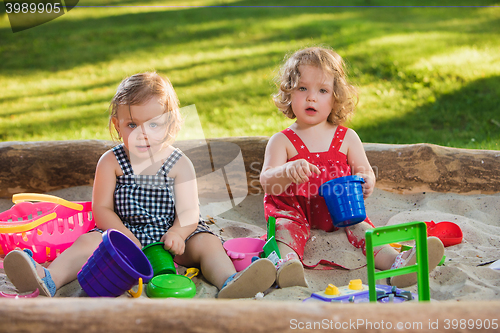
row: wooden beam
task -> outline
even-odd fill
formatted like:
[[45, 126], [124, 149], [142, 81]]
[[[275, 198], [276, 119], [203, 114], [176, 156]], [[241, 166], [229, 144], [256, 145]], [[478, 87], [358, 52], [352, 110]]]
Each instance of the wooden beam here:
[[[493, 193], [500, 192], [500, 151], [471, 150], [450, 148], [427, 144], [403, 145], [365, 144], [367, 155], [377, 175], [377, 187], [388, 190], [403, 192], [432, 191], [462, 193]], [[109, 141], [86, 140], [80, 141], [26, 142], [0, 142], [0, 197], [9, 199], [14, 193], [33, 192], [42, 193], [68, 187], [87, 185], [92, 185], [96, 164], [100, 156], [114, 144]], [[268, 137], [210, 138], [207, 143], [198, 141], [179, 141], [176, 145], [184, 151], [193, 161], [199, 178], [225, 166], [237, 158], [237, 154], [241, 152], [245, 167], [247, 186], [249, 193], [257, 193], [261, 191], [259, 177]]]
[[408, 332], [449, 332], [482, 331], [489, 332], [498, 331], [500, 306], [499, 301], [477, 302], [445, 302], [389, 304], [369, 304], [365, 303], [351, 304], [312, 303], [269, 301], [195, 299], [191, 300], [173, 299], [146, 299], [141, 297], [137, 299], [123, 298], [80, 298], [50, 299], [46, 298], [28, 299], [0, 299], [0, 332], [16, 333], [73, 332], [77, 333], [106, 332], [132, 333], [151, 332], [272, 332], [325, 330], [349, 332], [401, 331]]
[[377, 187], [388, 190], [407, 193], [425, 191], [464, 193], [477, 193], [490, 194], [500, 192], [500, 151], [477, 150], [452, 148], [429, 144], [399, 145], [375, 144], [365, 144], [365, 148], [369, 160], [377, 175]]
[[[40, 297], [36, 299], [0, 299], [0, 332], [128, 332], [136, 333], [161, 331], [178, 332], [214, 332], [218, 331], [259, 332], [277, 332], [293, 330], [318, 330], [318, 324], [323, 329], [363, 332], [382, 330], [390, 325], [395, 330], [399, 322], [412, 327], [404, 327], [407, 332], [435, 331], [440, 332], [476, 330], [499, 331], [491, 325], [498, 324], [499, 301], [475, 302], [456, 302], [388, 304], [339, 304], [236, 300], [232, 301], [208, 299], [180, 300], [176, 299], [129, 299], [121, 297], [114, 299], [66, 298], [49, 299]], [[461, 193], [476, 192], [489, 193], [500, 192], [499, 152], [448, 148], [428, 144], [408, 145], [391, 145], [365, 144], [367, 155], [378, 176], [377, 186], [386, 189], [407, 192], [426, 190]], [[32, 142], [0, 142], [0, 197], [10, 197], [13, 193], [32, 192], [46, 192], [71, 186], [92, 185], [97, 159], [114, 144], [108, 141], [82, 141]], [[186, 141], [176, 144], [192, 159], [199, 178], [237, 159], [240, 150], [243, 157], [249, 191], [259, 191], [258, 178], [262, 164], [267, 137], [225, 138], [208, 140], [210, 152], [207, 156], [207, 146], [195, 141]]]

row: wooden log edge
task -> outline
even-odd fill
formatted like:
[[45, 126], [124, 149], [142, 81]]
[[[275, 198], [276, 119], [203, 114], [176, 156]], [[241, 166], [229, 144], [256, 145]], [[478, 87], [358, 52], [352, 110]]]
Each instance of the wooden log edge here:
[[[470, 325], [453, 329], [453, 320], [459, 325], [474, 321], [472, 327], [478, 331], [493, 331], [491, 324], [500, 311], [500, 301], [470, 302], [456, 302], [388, 304], [340, 304], [237, 300], [233, 301], [217, 300], [135, 299], [119, 298], [115, 299], [65, 298], [49, 299], [40, 297], [36, 299], [0, 299], [0, 332], [51, 332], [55, 331], [90, 332], [153, 332], [158, 331], [181, 332], [213, 332], [217, 331], [260, 332], [276, 332], [292, 330], [315, 330], [324, 329], [362, 332], [381, 331], [389, 325], [396, 330], [398, 323], [417, 323], [417, 326], [403, 327], [407, 332], [438, 331], [467, 331]], [[428, 144], [408, 145], [392, 145], [364, 144], [368, 157], [377, 175], [377, 187], [400, 192], [431, 191], [465, 193], [500, 193], [499, 152], [447, 148]], [[32, 192], [46, 192], [71, 186], [92, 185], [97, 159], [114, 144], [108, 141], [88, 140], [81, 141], [33, 142], [0, 142], [0, 197], [11, 197], [13, 193]], [[223, 143], [236, 144], [241, 150], [245, 166], [249, 191], [259, 191], [258, 178], [268, 138], [263, 137], [212, 139], [208, 141], [214, 152], [225, 149]], [[177, 144], [193, 161], [198, 173], [205, 174], [214, 168], [198, 157], [199, 142], [185, 141]], [[491, 329], [484, 329], [486, 323], [490, 324]]]
[[[500, 192], [500, 151], [475, 150], [451, 148], [428, 144], [403, 145], [365, 144], [365, 150], [377, 177], [377, 188], [404, 193], [427, 191], [463, 193], [481, 193], [488, 194]], [[9, 142], [0, 143], [0, 198], [9, 198], [16, 193], [34, 192], [43, 193], [68, 187], [92, 185], [95, 172], [95, 167], [100, 156], [115, 144], [111, 141], [91, 140], [81, 141]], [[268, 137], [233, 137], [228, 138], [207, 139], [213, 157], [212, 161], [205, 159], [207, 145], [198, 141], [180, 141], [176, 143], [192, 160], [198, 175], [206, 175], [214, 170], [214, 164], [225, 165], [235, 158], [232, 147], [238, 147], [243, 157], [247, 180], [248, 193], [256, 194], [262, 191], [259, 178]]]
[[138, 332], [270, 332], [328, 330], [351, 332], [400, 331], [410, 332], [485, 331], [498, 331], [498, 314], [500, 310], [500, 301], [476, 302], [458, 302], [452, 301], [438, 302], [391, 304], [346, 304], [237, 300], [210, 300], [206, 299], [188, 300], [177, 299], [83, 298], [50, 299], [46, 298], [36, 299], [0, 299], [0, 317], [2, 321], [0, 332], [86, 332]]

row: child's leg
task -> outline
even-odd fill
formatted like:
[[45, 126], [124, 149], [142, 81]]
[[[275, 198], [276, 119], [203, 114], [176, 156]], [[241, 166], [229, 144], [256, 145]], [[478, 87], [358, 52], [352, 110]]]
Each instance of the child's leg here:
[[[53, 292], [62, 286], [76, 279], [78, 272], [83, 266], [102, 240], [102, 236], [99, 232], [85, 233], [77, 239], [74, 244], [62, 253], [50, 264], [48, 269], [37, 263], [25, 252], [17, 250], [11, 252], [5, 257], [4, 264], [5, 271], [10, 280], [20, 292], [30, 291], [38, 286], [42, 289], [41, 292], [47, 296], [52, 296], [51, 291]], [[56, 289], [51, 288], [52, 286]]]
[[276, 280], [279, 287], [283, 288], [295, 286], [301, 286], [308, 287], [307, 281], [306, 281], [304, 273], [304, 269], [298, 255], [294, 250], [284, 243], [280, 241], [277, 242], [282, 259], [287, 260], [278, 266], [277, 276]]
[[290, 212], [289, 215], [294, 216], [298, 219], [294, 220], [284, 217], [280, 217], [276, 218], [276, 238], [281, 257], [285, 261], [278, 264], [277, 276], [276, 278], [278, 286], [281, 288], [296, 286], [308, 286], [307, 282], [305, 278], [303, 265], [299, 259], [303, 254], [306, 243], [310, 236], [309, 224], [304, 216]]
[[264, 200], [265, 215], [268, 217], [273, 216], [276, 222], [275, 237], [281, 257], [283, 261], [278, 263], [277, 278], [276, 276], [277, 283], [280, 288], [295, 286], [308, 286], [304, 276], [304, 268], [299, 258], [302, 258], [307, 240], [310, 238], [310, 232], [311, 226], [308, 220], [308, 214], [311, 204], [310, 199], [299, 196], [286, 196], [280, 197], [266, 196]]
[[[438, 265], [442, 258], [444, 254], [444, 247], [441, 241], [436, 237], [427, 237], [428, 261], [429, 273]], [[397, 268], [414, 265], [416, 262], [416, 249], [414, 246], [412, 249], [401, 253], [401, 255], [396, 259], [391, 268]], [[413, 284], [417, 283], [417, 273], [412, 273], [408, 274], [395, 276], [390, 278], [390, 284], [401, 288], [413, 285]]]
[[259, 293], [263, 293], [273, 285], [276, 279], [276, 269], [274, 264], [267, 258], [262, 258], [254, 261], [245, 269], [229, 277], [220, 290], [217, 296], [219, 298], [247, 298], [254, 297]]
[[[387, 270], [393, 268], [403, 267], [415, 264], [416, 260], [416, 248], [400, 253], [389, 245], [374, 247], [374, 258], [375, 268], [382, 270]], [[345, 228], [348, 239], [353, 245], [359, 248], [361, 247], [366, 256], [365, 239], [365, 231], [373, 227], [364, 222], [362, 222], [355, 225]], [[429, 273], [438, 265], [444, 254], [444, 247], [441, 241], [435, 237], [428, 237], [427, 240], [428, 251]], [[391, 278], [390, 284], [399, 287], [406, 287], [417, 283], [417, 273], [396, 276]]]
[[297, 253], [290, 247], [286, 244], [280, 241], [278, 241], [277, 244], [278, 244], [278, 248], [280, 252], [282, 258], [286, 258], [287, 254], [289, 256], [294, 256], [298, 258], [299, 257]]
[[223, 248], [219, 238], [212, 234], [204, 232], [193, 235], [186, 243], [186, 248], [184, 254], [180, 256], [176, 256], [175, 261], [179, 264], [185, 266], [199, 266], [205, 278], [220, 290], [218, 298], [239, 298], [252, 297], [259, 292], [263, 292], [273, 285], [276, 277], [275, 267], [269, 259], [260, 259], [254, 262], [246, 269], [237, 274], [233, 264]]
[[[389, 245], [382, 245], [374, 248], [374, 258], [375, 268], [382, 270], [390, 269], [396, 258], [398, 251], [393, 248]], [[344, 228], [350, 243], [357, 248], [361, 248], [364, 254], [366, 255], [366, 251], [365, 236], [366, 230], [374, 228], [365, 222], [360, 222], [360, 223]]]
[[[102, 234], [99, 232], [92, 232], [81, 235], [68, 249], [63, 252], [52, 262], [48, 268], [56, 285], [57, 289], [76, 279], [78, 273], [93, 253], [98, 247], [102, 240]], [[39, 267], [36, 271], [40, 274]]]
[[228, 278], [236, 272], [233, 264], [222, 246], [220, 239], [214, 235], [207, 232], [203, 232], [194, 235], [186, 242], [186, 246], [184, 254], [175, 257], [175, 261], [182, 266], [191, 267], [200, 267], [204, 277], [213, 285], [220, 289]]

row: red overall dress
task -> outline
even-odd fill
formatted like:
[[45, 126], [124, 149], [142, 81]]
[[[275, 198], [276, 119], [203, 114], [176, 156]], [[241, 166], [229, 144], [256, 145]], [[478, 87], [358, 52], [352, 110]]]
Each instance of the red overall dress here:
[[[303, 259], [305, 245], [310, 236], [310, 229], [319, 229], [329, 232], [339, 229], [333, 225], [324, 197], [319, 196], [319, 187], [325, 182], [339, 177], [351, 175], [351, 170], [347, 160], [347, 156], [339, 151], [347, 131], [346, 127], [338, 126], [328, 151], [311, 153], [297, 134], [289, 128], [282, 131], [294, 146], [298, 154], [287, 161], [304, 159], [320, 168], [321, 174], [310, 177], [308, 182], [298, 185], [293, 183], [280, 195], [272, 195], [266, 194], [264, 198], [264, 205], [266, 221], [270, 215], [276, 218], [276, 240], [283, 242], [291, 248]], [[364, 248], [364, 239], [353, 239], [354, 235], [346, 227], [345, 231], [351, 244], [359, 248]], [[365, 221], [373, 227], [368, 217]]]

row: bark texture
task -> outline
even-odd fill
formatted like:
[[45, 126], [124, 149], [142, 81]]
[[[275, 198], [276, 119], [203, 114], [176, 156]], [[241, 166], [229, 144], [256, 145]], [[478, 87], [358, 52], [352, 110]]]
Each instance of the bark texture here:
[[[457, 149], [428, 144], [403, 145], [365, 144], [367, 155], [377, 175], [377, 187], [384, 189], [403, 193], [407, 192], [428, 191], [464, 193], [495, 193], [500, 191], [500, 151]], [[81, 141], [27, 142], [8, 142], [0, 143], [0, 197], [7, 198], [16, 193], [34, 192], [41, 193], [73, 186], [92, 185], [97, 161], [103, 153], [114, 145], [111, 141], [86, 140]], [[200, 191], [216, 193], [228, 187], [235, 197], [247, 193], [259, 193], [262, 189], [258, 181], [268, 137], [213, 138], [206, 141], [181, 141], [175, 144], [193, 161], [199, 181]], [[226, 181], [220, 189], [214, 187], [214, 178], [210, 176], [214, 171], [221, 173]], [[232, 183], [235, 178], [241, 180]]]
[[21, 332], [45, 333], [60, 332], [90, 333], [95, 332], [145, 333], [156, 332], [204, 332], [260, 332], [313, 331], [370, 332], [392, 331], [417, 332], [491, 332], [498, 331], [498, 314], [500, 310], [500, 302], [446, 302], [389, 304], [344, 304], [265, 301], [231, 300], [134, 299], [120, 297], [115, 299], [100, 298], [32, 299], [0, 299], [0, 317], [2, 321], [0, 332], [16, 333]]

